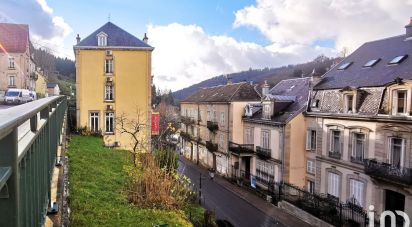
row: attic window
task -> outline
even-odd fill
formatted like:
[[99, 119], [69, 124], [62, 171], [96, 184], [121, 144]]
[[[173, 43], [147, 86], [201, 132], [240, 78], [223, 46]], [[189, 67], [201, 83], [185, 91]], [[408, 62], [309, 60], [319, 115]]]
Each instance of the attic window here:
[[348, 62], [346, 63], [345, 63], [338, 67], [338, 70], [344, 70], [348, 68], [353, 62]]
[[372, 67], [381, 60], [379, 57], [378, 59], [374, 59], [369, 61], [364, 65], [362, 66], [365, 67]]
[[403, 61], [409, 56], [407, 55], [401, 55], [403, 56], [398, 56], [391, 60], [388, 64], [390, 65], [399, 64]]
[[97, 36], [98, 46], [107, 46], [107, 34], [106, 34], [103, 32], [99, 33]]
[[312, 101], [311, 106], [313, 108], [318, 108], [319, 106], [319, 99], [316, 99]]

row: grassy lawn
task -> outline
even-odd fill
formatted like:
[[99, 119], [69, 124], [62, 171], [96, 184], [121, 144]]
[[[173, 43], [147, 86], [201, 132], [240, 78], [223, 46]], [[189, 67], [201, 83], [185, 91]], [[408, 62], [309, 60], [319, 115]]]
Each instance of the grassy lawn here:
[[149, 227], [155, 224], [168, 224], [168, 226], [192, 226], [183, 211], [175, 211], [177, 212], [152, 209], [141, 209], [130, 205], [127, 200], [126, 192], [124, 192], [126, 180], [126, 174], [123, 167], [129, 163], [127, 152], [105, 148], [102, 145], [102, 140], [99, 138], [91, 137], [73, 136], [69, 148], [70, 169], [69, 173], [70, 185], [70, 224], [73, 226], [142, 226]]

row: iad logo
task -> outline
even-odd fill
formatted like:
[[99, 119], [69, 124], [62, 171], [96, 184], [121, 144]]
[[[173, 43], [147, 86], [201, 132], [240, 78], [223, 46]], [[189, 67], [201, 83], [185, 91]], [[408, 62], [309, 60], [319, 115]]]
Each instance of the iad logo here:
[[[379, 219], [380, 223], [380, 227], [396, 227], [396, 214], [400, 216], [404, 219], [404, 227], [409, 227], [410, 225], [410, 221], [409, 217], [406, 213], [402, 211], [396, 210], [395, 213], [391, 211], [385, 211], [380, 214], [380, 218]], [[374, 206], [370, 204], [369, 209], [368, 215], [369, 219], [369, 227], [374, 227], [375, 221], [375, 217]], [[390, 226], [386, 226], [385, 219], [388, 215], [390, 218]]]

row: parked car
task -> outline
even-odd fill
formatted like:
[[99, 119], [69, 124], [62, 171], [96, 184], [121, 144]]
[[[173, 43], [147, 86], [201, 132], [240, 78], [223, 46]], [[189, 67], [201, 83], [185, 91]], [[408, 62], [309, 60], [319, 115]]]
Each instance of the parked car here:
[[29, 90], [25, 89], [8, 89], [6, 92], [4, 99], [5, 103], [8, 104], [17, 104], [26, 103], [32, 100], [31, 99], [31, 98]]
[[37, 100], [37, 95], [35, 91], [30, 91], [29, 94], [31, 99], [29, 100], [32, 101]]

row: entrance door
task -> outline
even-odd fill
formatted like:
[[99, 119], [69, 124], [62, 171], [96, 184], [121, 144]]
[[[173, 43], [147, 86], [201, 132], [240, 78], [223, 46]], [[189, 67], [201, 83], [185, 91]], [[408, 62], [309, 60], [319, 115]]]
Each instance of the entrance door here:
[[250, 157], [244, 157], [245, 165], [245, 176], [248, 180], [250, 177]]
[[[390, 190], [385, 190], [385, 210], [391, 211], [394, 212], [397, 210], [402, 211], [404, 211], [405, 207], [405, 197], [403, 194]], [[397, 215], [396, 216], [396, 220], [397, 226], [403, 226], [403, 218]], [[390, 218], [387, 216], [385, 220], [385, 226], [390, 226]]]

